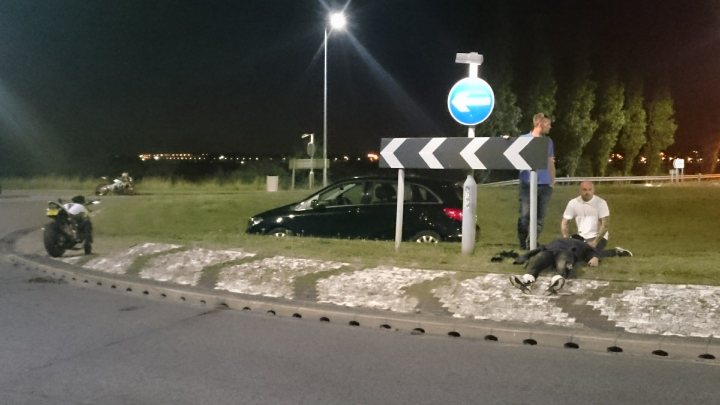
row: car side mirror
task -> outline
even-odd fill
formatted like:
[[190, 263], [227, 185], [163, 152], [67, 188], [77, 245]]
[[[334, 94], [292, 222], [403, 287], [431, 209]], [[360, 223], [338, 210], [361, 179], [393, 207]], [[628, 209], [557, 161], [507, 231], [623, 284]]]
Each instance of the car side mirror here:
[[326, 204], [319, 202], [321, 201], [316, 200], [312, 200], [310, 204], [311, 208], [315, 210], [325, 210], [326, 206]]

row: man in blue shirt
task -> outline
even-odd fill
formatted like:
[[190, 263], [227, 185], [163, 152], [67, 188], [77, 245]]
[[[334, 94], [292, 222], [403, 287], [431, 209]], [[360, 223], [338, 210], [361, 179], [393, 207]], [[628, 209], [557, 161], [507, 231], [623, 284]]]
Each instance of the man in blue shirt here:
[[[538, 181], [537, 204], [537, 236], [542, 230], [545, 216], [550, 199], [552, 195], [555, 178], [554, 147], [552, 139], [548, 138], [548, 168], [537, 170]], [[530, 171], [524, 170], [520, 172], [519, 199], [520, 204], [517, 231], [520, 249], [529, 249], [530, 200]], [[542, 137], [548, 134], [551, 128], [551, 120], [542, 113], [538, 113], [533, 116], [533, 130], [524, 136]]]

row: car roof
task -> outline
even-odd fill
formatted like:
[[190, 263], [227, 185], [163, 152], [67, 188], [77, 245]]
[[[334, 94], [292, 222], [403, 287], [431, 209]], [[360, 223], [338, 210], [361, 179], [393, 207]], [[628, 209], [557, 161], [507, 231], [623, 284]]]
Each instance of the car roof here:
[[[428, 183], [445, 184], [454, 185], [460, 182], [452, 181], [445, 179], [432, 177], [419, 175], [407, 175], [405, 178], [406, 181], [410, 181], [420, 183]], [[373, 175], [364, 175], [362, 176], [355, 176], [344, 178], [334, 182], [334, 184], [347, 181], [356, 180], [360, 180], [367, 181], [371, 180], [392, 181], [397, 181], [397, 177], [393, 176]]]

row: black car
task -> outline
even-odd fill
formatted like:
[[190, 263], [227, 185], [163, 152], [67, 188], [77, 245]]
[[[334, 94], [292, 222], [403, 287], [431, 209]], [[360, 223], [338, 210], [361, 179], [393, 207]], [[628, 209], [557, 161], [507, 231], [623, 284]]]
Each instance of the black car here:
[[[249, 220], [248, 233], [280, 236], [297, 235], [328, 237], [394, 240], [397, 206], [397, 178], [371, 177], [356, 177], [335, 183], [313, 194], [302, 201], [277, 208], [255, 215]], [[440, 241], [461, 241], [462, 221], [462, 187], [450, 181], [417, 177], [406, 177], [404, 190], [403, 239], [428, 243], [436, 243]]]

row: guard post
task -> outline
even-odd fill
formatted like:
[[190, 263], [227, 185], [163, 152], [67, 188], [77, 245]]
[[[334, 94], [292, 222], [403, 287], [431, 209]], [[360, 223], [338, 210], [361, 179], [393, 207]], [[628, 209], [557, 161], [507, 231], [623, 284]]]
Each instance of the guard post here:
[[[451, 115], [456, 121], [468, 127], [468, 138], [475, 138], [475, 126], [488, 118], [494, 106], [494, 94], [491, 87], [483, 80], [479, 78], [479, 67], [483, 62], [483, 55], [471, 51], [471, 53], [457, 53], [455, 62], [468, 64], [468, 77], [457, 82], [450, 91], [448, 98], [448, 108]], [[468, 255], [474, 252], [476, 233], [476, 215], [477, 187], [472, 170], [469, 170], [463, 186], [462, 244], [461, 249], [462, 253]]]

